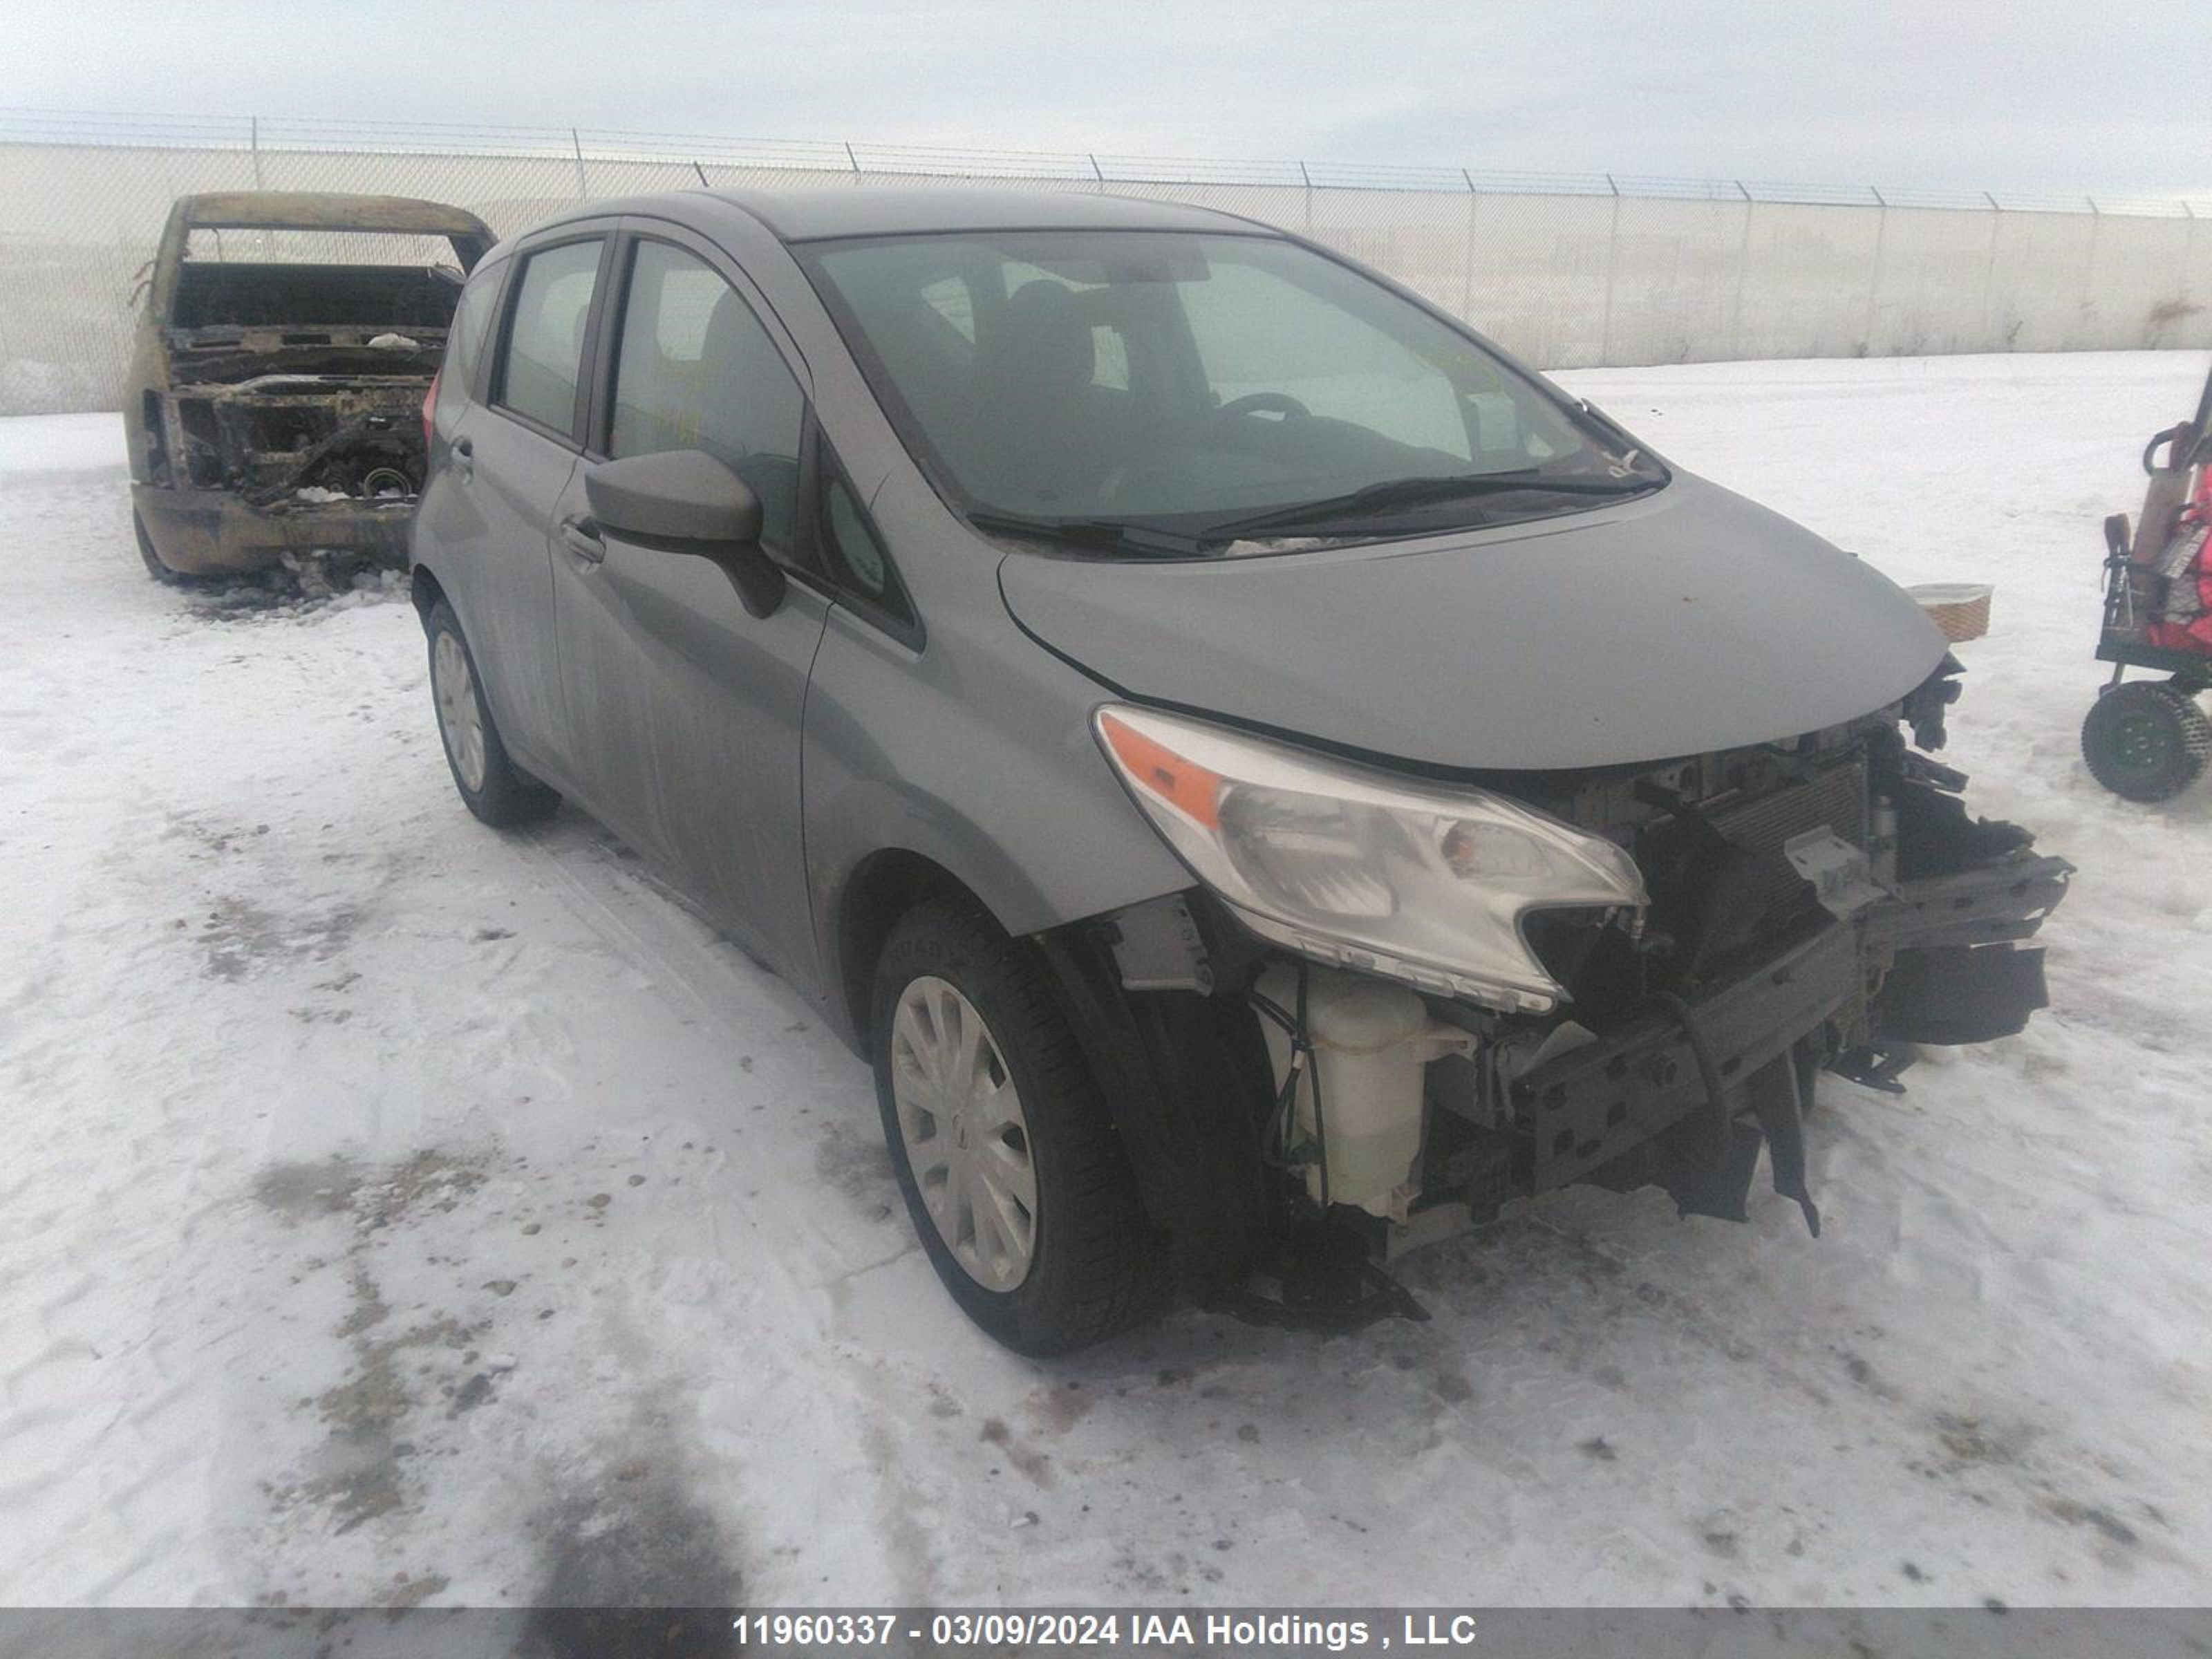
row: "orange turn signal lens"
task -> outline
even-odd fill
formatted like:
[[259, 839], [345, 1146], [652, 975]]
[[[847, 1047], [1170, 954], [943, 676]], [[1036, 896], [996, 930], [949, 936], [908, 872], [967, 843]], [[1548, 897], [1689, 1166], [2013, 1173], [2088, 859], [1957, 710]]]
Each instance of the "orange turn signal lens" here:
[[1209, 831], [1219, 829], [1218, 808], [1223, 781], [1221, 775], [1183, 757], [1106, 712], [1100, 714], [1097, 721], [1109, 747], [1131, 780]]

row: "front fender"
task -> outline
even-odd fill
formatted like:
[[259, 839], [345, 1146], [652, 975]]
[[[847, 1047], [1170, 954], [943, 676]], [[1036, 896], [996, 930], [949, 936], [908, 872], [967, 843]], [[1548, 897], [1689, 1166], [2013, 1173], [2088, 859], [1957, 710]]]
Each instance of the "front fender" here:
[[1092, 738], [1088, 718], [1103, 691], [1000, 621], [1002, 650], [944, 649], [949, 628], [933, 626], [929, 650], [921, 654], [842, 610], [832, 611], [813, 669], [805, 721], [803, 812], [814, 925], [825, 986], [844, 986], [850, 977], [841, 945], [842, 908], [863, 866], [884, 851], [902, 851], [939, 868], [980, 901], [1010, 934], [1033, 934], [1189, 887], [1191, 877], [1132, 805]]

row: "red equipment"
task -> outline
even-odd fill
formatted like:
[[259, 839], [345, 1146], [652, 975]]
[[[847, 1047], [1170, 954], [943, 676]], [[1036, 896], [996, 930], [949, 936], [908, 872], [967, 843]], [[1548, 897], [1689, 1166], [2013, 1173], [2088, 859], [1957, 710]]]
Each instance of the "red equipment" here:
[[[2113, 675], [2084, 722], [2081, 749], [2091, 773], [2104, 786], [2127, 799], [2155, 803], [2189, 788], [2212, 763], [2212, 723], [2197, 701], [2212, 684], [2212, 374], [2209, 374], [2195, 419], [2155, 434], [2145, 449], [2142, 464], [2150, 481], [2132, 538], [2125, 514], [2106, 520], [2107, 586], [2098, 657], [2114, 665]], [[2162, 672], [2166, 680], [2122, 683], [2130, 665]]]

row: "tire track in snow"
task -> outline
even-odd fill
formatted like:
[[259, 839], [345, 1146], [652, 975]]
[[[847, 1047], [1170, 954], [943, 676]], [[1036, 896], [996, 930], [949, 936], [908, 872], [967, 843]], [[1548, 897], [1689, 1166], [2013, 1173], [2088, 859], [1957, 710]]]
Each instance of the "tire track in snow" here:
[[[817, 1491], [845, 1486], [873, 1491], [877, 1526], [853, 1532], [839, 1553], [872, 1534], [879, 1559], [861, 1581], [880, 1583], [895, 1601], [927, 1602], [935, 1576], [930, 1534], [917, 1518], [922, 1503], [902, 1470], [874, 1366], [861, 1358], [866, 1341], [848, 1322], [847, 1282], [921, 1254], [909, 1237], [854, 1260], [848, 1235], [822, 1223], [822, 1139], [801, 1158], [793, 1125], [769, 1125], [781, 1168], [748, 1190], [747, 1203], [766, 1212], [770, 1224], [753, 1228], [751, 1247], [740, 1253], [734, 1240], [717, 1240], [721, 1260], [760, 1271], [777, 1287], [778, 1344], [797, 1338], [811, 1345], [815, 1357], [793, 1368], [798, 1387], [830, 1389], [840, 1403], [833, 1414], [860, 1424], [860, 1445], [836, 1450], [836, 1468], [817, 1474]], [[760, 1030], [736, 1011], [784, 1006], [783, 1036], [805, 1035], [815, 1018], [779, 980], [743, 959], [599, 834], [557, 847], [555, 831], [539, 831], [527, 842], [536, 861], [554, 877], [576, 914], [658, 994], [682, 1000], [699, 1022], [722, 1032], [732, 1046], [753, 1042]], [[833, 1067], [866, 1075], [838, 1044], [829, 1059]], [[788, 1249], [793, 1238], [806, 1242], [801, 1261], [830, 1270], [806, 1274]], [[878, 1133], [872, 1109], [855, 1132]], [[905, 1212], [898, 1203], [893, 1224], [905, 1235]], [[817, 1032], [809, 1051], [835, 1042]]]

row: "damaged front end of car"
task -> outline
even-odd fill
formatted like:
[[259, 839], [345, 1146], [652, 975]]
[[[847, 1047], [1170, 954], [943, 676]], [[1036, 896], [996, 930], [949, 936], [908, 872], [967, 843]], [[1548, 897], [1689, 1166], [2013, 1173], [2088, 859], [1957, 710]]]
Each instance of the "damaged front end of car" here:
[[[1917, 1045], [1979, 1042], [2016, 1033], [2045, 1001], [2042, 951], [2024, 945], [2064, 896], [2072, 868], [2016, 826], [1971, 817], [1960, 798], [1966, 777], [1932, 760], [1959, 667], [1951, 658], [1899, 705], [1792, 739], [1641, 766], [1418, 783], [1322, 760], [1326, 781], [1305, 775], [1300, 751], [1144, 709], [1102, 710], [1100, 738], [1145, 811], [1202, 879], [1198, 890], [1121, 913], [1051, 948], [1079, 1007], [1140, 1006], [1119, 1038], [1138, 1104], [1122, 1127], [1165, 1226], [1193, 1261], [1256, 1266], [1260, 1278], [1215, 1287], [1228, 1306], [1258, 1317], [1332, 1323], [1415, 1310], [1383, 1269], [1401, 1252], [1497, 1216], [1504, 1205], [1572, 1184], [1665, 1189], [1682, 1214], [1747, 1220], [1761, 1149], [1776, 1191], [1820, 1230], [1808, 1161], [1807, 1113], [1821, 1070], [1893, 1091]], [[1160, 1018], [1218, 1026], [1212, 1071], [1164, 1056], [1142, 1023]]]
[[1588, 781], [1556, 803], [1565, 817], [1630, 845], [1650, 883], [1653, 902], [1642, 938], [1608, 937], [1567, 918], [1539, 918], [1534, 930], [1571, 999], [1549, 1028], [1493, 1043], [1491, 1065], [1441, 1098], [1498, 1161], [1501, 1131], [1510, 1143], [1510, 1191], [1540, 1192], [1580, 1181], [1618, 1189], [1662, 1186], [1685, 1212], [1741, 1220], [1762, 1145], [1775, 1191], [1796, 1202], [1816, 1234], [1819, 1214], [1807, 1179], [1804, 1115], [1821, 1069], [1893, 1091], [1917, 1043], [1977, 1043], [2017, 1033], [2045, 1002], [2042, 951], [2021, 947], [2064, 896], [2072, 866], [2035, 850], [2026, 830], [1970, 817], [1959, 796], [1967, 779], [1906, 744], [1900, 719], [1932, 746], [1941, 742], [1941, 702], [1956, 665], [1950, 663], [1901, 708], [1785, 744], [1708, 757], [1632, 776]]

